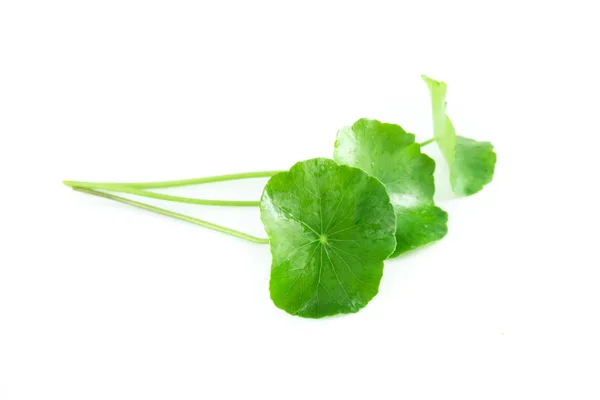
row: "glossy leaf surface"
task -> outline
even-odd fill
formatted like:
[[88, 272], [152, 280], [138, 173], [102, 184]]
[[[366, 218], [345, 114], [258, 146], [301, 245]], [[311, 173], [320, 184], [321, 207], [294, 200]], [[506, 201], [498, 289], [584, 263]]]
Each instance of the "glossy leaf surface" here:
[[397, 219], [396, 233], [397, 247], [393, 256], [441, 239], [447, 232], [447, 213], [435, 205], [433, 198], [435, 188], [433, 174], [436, 164], [431, 158], [421, 152], [419, 144], [415, 143], [415, 135], [406, 132], [398, 125], [383, 123], [376, 120], [361, 119], [351, 127], [346, 127], [338, 131], [334, 154], [334, 159], [339, 163], [359, 168], [380, 180], [386, 187], [395, 210]]
[[271, 297], [276, 306], [291, 314], [304, 317], [317, 318], [340, 313], [353, 313], [364, 307], [377, 293], [383, 270], [383, 262], [395, 249], [395, 214], [385, 187], [377, 180], [358, 168], [340, 165], [330, 159], [318, 158], [297, 163], [287, 172], [277, 174], [268, 181], [261, 199], [261, 217], [270, 240], [272, 257], [270, 284]]

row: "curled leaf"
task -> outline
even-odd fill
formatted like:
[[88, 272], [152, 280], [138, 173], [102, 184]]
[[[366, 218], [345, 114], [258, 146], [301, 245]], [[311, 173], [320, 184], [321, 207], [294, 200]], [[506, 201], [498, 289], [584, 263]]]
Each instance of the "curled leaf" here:
[[435, 188], [433, 174], [436, 164], [431, 158], [421, 152], [419, 144], [415, 143], [415, 135], [406, 132], [398, 125], [383, 123], [376, 120], [360, 119], [350, 127], [345, 127], [338, 131], [334, 154], [334, 158], [338, 163], [359, 168], [380, 180], [386, 187], [397, 217], [396, 236], [397, 246], [393, 256], [441, 239], [447, 232], [447, 213], [435, 205], [433, 198]]
[[443, 82], [436, 81], [423, 75], [422, 77], [428, 86], [431, 96], [434, 137], [450, 168], [450, 179], [453, 192], [458, 195], [470, 195], [479, 191], [493, 179], [496, 157], [492, 144], [488, 142], [480, 142], [456, 135], [452, 122], [446, 114], [446, 99], [447, 85]]
[[395, 249], [395, 214], [385, 187], [377, 180], [360, 169], [339, 165], [332, 160], [318, 158], [297, 163], [289, 171], [277, 174], [268, 181], [261, 199], [261, 217], [271, 243], [272, 263], [270, 282], [271, 297], [276, 306], [291, 314], [303, 317], [317, 318], [340, 313], [353, 313], [364, 307], [377, 293], [383, 270], [383, 262]]

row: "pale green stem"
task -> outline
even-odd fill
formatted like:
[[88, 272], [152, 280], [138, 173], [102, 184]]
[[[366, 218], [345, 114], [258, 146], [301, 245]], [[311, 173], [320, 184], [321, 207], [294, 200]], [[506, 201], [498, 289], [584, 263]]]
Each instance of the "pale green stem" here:
[[64, 181], [64, 184], [73, 188], [77, 188], [98, 189], [136, 195], [151, 198], [176, 202], [191, 204], [217, 206], [260, 206], [260, 201], [244, 201], [222, 200], [212, 200], [191, 198], [158, 193], [126, 186], [122, 184], [94, 183], [90, 182]]
[[208, 177], [200, 178], [196, 178], [181, 180], [150, 182], [117, 183], [103, 183], [101, 184], [124, 186], [141, 189], [152, 189], [176, 187], [223, 181], [235, 180], [253, 178], [257, 178], [270, 177], [282, 171], [260, 171], [256, 172], [241, 173]]
[[255, 243], [264, 244], [268, 244], [270, 240], [257, 237], [235, 230], [228, 228], [199, 219], [188, 216], [146, 204], [91, 189], [79, 187], [73, 187], [74, 190], [105, 198], [157, 213], [192, 223], [201, 226], [241, 238]]
[[431, 143], [436, 141], [435, 137], [430, 139], [420, 144], [421, 147], [423, 147]]

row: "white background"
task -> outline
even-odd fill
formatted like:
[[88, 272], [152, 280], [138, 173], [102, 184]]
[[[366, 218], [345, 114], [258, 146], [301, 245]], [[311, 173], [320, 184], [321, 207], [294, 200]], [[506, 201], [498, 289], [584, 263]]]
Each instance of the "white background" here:
[[[593, 1], [420, 1], [416, 2], [286, 1], [5, 1], [0, 2], [0, 323], [0, 400], [35, 399], [401, 399], [600, 399], [600, 304], [598, 186], [600, 30]], [[268, 247], [69, 190], [60, 180], [136, 181], [174, 179], [258, 170], [285, 169], [304, 158], [331, 157], [336, 130], [363, 116], [398, 123], [424, 141], [431, 136], [430, 98], [420, 73], [448, 82], [448, 111], [460, 135], [493, 142], [499, 157], [494, 181], [476, 196], [457, 199], [448, 194], [447, 171], [433, 144], [426, 151], [439, 161], [436, 175], [438, 204], [450, 213], [449, 233], [441, 242], [387, 262], [379, 295], [358, 314], [314, 320], [293, 317], [273, 306], [268, 291], [270, 256]], [[172, 209], [264, 236], [257, 210], [169, 205]], [[171, 191], [204, 197], [258, 199], [264, 179]]]

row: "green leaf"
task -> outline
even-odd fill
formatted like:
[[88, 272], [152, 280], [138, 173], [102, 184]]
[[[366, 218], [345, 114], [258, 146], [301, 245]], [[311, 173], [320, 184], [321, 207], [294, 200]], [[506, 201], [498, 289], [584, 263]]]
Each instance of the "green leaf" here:
[[447, 232], [447, 213], [434, 204], [433, 197], [435, 190], [433, 174], [436, 163], [429, 157], [421, 152], [419, 144], [415, 143], [415, 136], [404, 131], [400, 126], [367, 119], [360, 119], [351, 127], [345, 127], [338, 131], [333, 158], [339, 163], [359, 168], [380, 180], [386, 187], [397, 217], [396, 236], [397, 246], [393, 256], [441, 239]]
[[450, 180], [453, 192], [459, 195], [470, 195], [479, 191], [492, 180], [495, 168], [496, 158], [492, 144], [488, 142], [478, 142], [474, 140], [456, 135], [452, 122], [446, 114], [446, 99], [447, 85], [443, 82], [436, 81], [423, 75], [423, 79], [429, 87], [431, 98], [434, 136], [438, 145], [450, 168]]
[[493, 150], [493, 145], [488, 142], [480, 142], [464, 137], [456, 136], [455, 156], [454, 163], [450, 172], [451, 185], [455, 193], [465, 195], [470, 195], [479, 191], [488, 183], [492, 181], [496, 160], [496, 154]]
[[272, 257], [270, 288], [271, 297], [276, 306], [291, 314], [303, 317], [317, 318], [340, 313], [353, 313], [364, 307], [377, 293], [383, 270], [383, 262], [395, 249], [395, 214], [385, 187], [376, 179], [359, 169], [340, 165], [329, 159], [318, 158], [297, 163], [289, 171], [277, 174], [268, 181], [261, 199], [261, 217], [270, 240]]

